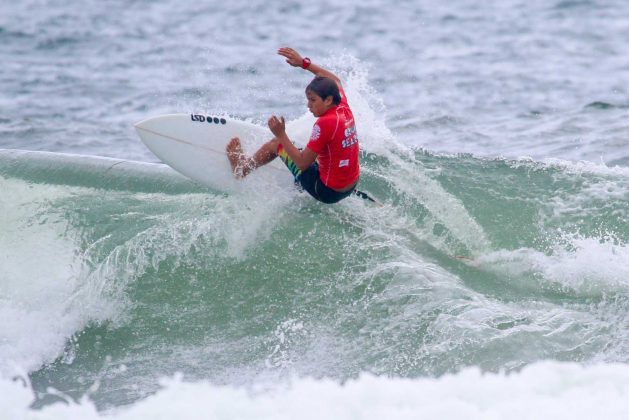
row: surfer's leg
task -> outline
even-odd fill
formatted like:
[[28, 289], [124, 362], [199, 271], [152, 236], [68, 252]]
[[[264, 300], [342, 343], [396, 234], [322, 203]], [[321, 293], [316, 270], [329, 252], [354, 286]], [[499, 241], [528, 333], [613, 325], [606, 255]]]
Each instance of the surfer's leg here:
[[[299, 178], [302, 172], [288, 155], [285, 149], [282, 146], [277, 148], [277, 155], [284, 163], [289, 170], [295, 178], [295, 182], [298, 183]], [[278, 144], [279, 146], [279, 141]]]
[[252, 158], [255, 164], [255, 167], [259, 167], [265, 165], [269, 163], [277, 157], [277, 148], [280, 141], [275, 138], [267, 142], [260, 147], [254, 154]]
[[270, 162], [277, 157], [276, 151], [278, 142], [278, 140], [274, 138], [266, 143], [251, 157], [247, 157], [244, 153], [238, 136], [230, 140], [226, 147], [227, 156], [234, 174], [235, 178], [242, 178], [246, 176], [253, 170]]

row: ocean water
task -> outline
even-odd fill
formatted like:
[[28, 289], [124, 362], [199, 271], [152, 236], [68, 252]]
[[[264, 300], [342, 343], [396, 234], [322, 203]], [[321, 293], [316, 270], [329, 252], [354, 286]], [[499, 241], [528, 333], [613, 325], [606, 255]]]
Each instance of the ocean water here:
[[[490, 5], [471, 1], [258, 2], [92, 1], [0, 1], [0, 413], [10, 419], [125, 418], [320, 418], [623, 419], [629, 412], [629, 158], [627, 143], [629, 8], [623, 1], [505, 1]], [[381, 207], [353, 197], [329, 207], [295, 191], [271, 191], [252, 176], [242, 194], [228, 195], [199, 186], [159, 162], [133, 133], [133, 123], [154, 115], [176, 112], [220, 113], [263, 125], [270, 114], [285, 115], [306, 137], [310, 126], [303, 90], [310, 76], [285, 64], [275, 49], [288, 44], [340, 74], [356, 119], [362, 151], [361, 188], [379, 199]]]

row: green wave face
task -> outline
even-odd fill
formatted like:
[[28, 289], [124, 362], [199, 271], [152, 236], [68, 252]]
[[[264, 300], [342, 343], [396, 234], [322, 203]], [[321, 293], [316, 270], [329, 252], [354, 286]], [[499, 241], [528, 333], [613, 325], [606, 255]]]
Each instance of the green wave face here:
[[491, 371], [515, 369], [539, 359], [627, 362], [629, 291], [628, 175], [626, 171], [573, 164], [478, 159], [467, 155], [445, 156], [416, 151], [397, 151], [385, 155], [365, 154], [360, 187], [379, 199], [382, 207], [354, 197], [333, 206], [323, 205], [296, 191], [278, 191], [254, 183], [239, 195], [218, 194], [192, 183], [163, 166], [63, 155], [4, 151], [0, 156], [1, 203], [5, 214], [1, 243], [7, 257], [1, 274], [6, 298], [0, 302], [20, 328], [6, 336], [31, 350], [4, 355], [6, 371], [11, 361], [28, 368], [41, 405], [56, 398], [45, 390], [50, 386], [77, 398], [88, 392], [101, 409], [134, 401], [159, 389], [159, 378], [181, 371], [188, 379], [209, 379], [215, 383], [248, 384], [300, 375], [346, 379], [367, 372], [397, 377], [435, 376], [474, 364]]

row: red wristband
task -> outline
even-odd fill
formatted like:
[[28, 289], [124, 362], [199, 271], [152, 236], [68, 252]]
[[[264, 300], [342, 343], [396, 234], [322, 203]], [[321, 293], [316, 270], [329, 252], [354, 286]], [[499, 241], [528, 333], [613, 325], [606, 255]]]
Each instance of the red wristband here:
[[307, 69], [310, 65], [311, 64], [311, 60], [307, 57], [304, 57], [302, 61], [302, 65], [301, 66], [303, 69]]

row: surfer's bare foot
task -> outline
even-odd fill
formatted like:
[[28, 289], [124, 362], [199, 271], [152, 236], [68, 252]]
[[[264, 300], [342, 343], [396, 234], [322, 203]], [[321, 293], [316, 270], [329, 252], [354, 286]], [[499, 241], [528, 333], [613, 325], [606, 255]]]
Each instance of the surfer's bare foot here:
[[234, 176], [239, 179], [245, 176], [249, 171], [246, 171], [248, 160], [244, 154], [240, 141], [238, 137], [233, 137], [228, 143], [226, 147], [227, 156], [231, 166]]

